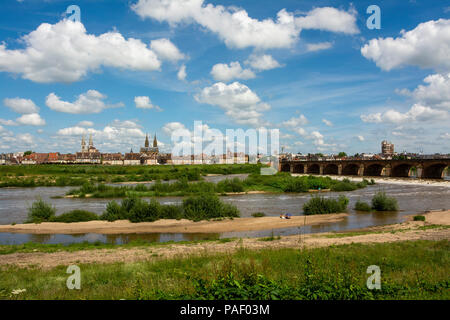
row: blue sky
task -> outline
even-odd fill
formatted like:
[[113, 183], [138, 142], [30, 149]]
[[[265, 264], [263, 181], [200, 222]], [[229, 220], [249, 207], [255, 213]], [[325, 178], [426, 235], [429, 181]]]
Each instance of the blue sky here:
[[[1, 5], [0, 39], [0, 153], [30, 150], [42, 152], [78, 152], [82, 134], [93, 133], [95, 145], [103, 152], [127, 152], [142, 146], [146, 133], [157, 135], [161, 145], [168, 152], [172, 146], [170, 135], [175, 129], [193, 130], [195, 120], [201, 120], [207, 129], [280, 128], [281, 144], [287, 151], [307, 153], [311, 152], [379, 152], [381, 140], [387, 139], [395, 143], [397, 151], [448, 153], [450, 144], [449, 113], [450, 107], [450, 5], [445, 1], [306, 1], [175, 0], [170, 3], [164, 0], [101, 1], [4, 0]], [[381, 8], [381, 29], [368, 29], [366, 8], [374, 3]], [[81, 22], [66, 21], [64, 13], [69, 5], [78, 5], [81, 11]]]

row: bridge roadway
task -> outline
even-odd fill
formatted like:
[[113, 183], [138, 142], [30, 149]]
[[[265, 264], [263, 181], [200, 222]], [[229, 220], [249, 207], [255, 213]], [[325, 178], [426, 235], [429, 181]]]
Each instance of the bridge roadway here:
[[422, 159], [400, 160], [307, 160], [290, 160], [282, 159], [279, 163], [279, 171], [285, 172], [309, 174], [344, 175], [367, 176], [396, 177], [414, 177], [428, 179], [443, 179], [446, 173], [450, 176], [450, 159]]

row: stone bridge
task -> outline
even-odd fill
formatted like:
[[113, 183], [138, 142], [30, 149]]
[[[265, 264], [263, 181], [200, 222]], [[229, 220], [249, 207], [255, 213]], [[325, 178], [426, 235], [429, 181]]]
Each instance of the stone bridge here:
[[450, 159], [434, 159], [388, 160], [290, 160], [282, 159], [279, 163], [279, 171], [286, 172], [307, 174], [342, 175], [348, 175], [374, 177], [380, 176], [383, 177], [412, 177], [428, 179], [443, 179], [446, 174], [450, 176]]

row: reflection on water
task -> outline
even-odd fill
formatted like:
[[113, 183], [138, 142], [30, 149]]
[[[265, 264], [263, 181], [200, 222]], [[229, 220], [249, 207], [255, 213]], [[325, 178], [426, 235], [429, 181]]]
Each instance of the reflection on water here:
[[126, 244], [134, 241], [157, 242], [170, 242], [208, 240], [216, 240], [220, 238], [220, 234], [208, 233], [192, 233], [188, 234], [174, 233], [147, 233], [125, 234], [99, 234], [93, 233], [69, 235], [65, 234], [26, 234], [0, 233], [0, 244], [21, 244], [31, 242], [45, 244], [64, 244], [88, 242], [92, 243], [97, 242], [112, 244]]
[[[373, 186], [351, 192], [332, 192], [322, 193], [326, 197], [337, 197], [342, 194], [346, 195], [349, 199], [349, 216], [337, 223], [273, 230], [274, 235], [283, 235], [346, 230], [402, 222], [404, 216], [430, 210], [450, 209], [450, 188], [445, 186], [408, 185], [390, 184], [378, 184]], [[58, 214], [72, 210], [82, 208], [100, 214], [105, 210], [107, 204], [111, 199], [54, 199], [50, 197], [64, 195], [71, 187], [41, 187], [37, 188], [6, 188], [0, 189], [0, 224], [22, 223], [27, 217], [27, 209], [38, 196], [55, 206]], [[101, 235], [97, 234], [75, 235], [34, 235], [4, 234], [0, 233], [0, 243], [14, 242], [19, 243], [30, 241], [45, 243], [63, 243], [89, 241], [99, 241], [111, 243], [126, 243], [133, 240], [141, 239], [160, 242], [209, 239], [210, 234], [140, 234], [124, 235]], [[302, 215], [302, 205], [311, 198], [311, 194], [248, 194], [222, 197], [223, 201], [236, 205], [240, 211], [242, 217], [250, 217], [253, 212], [263, 212], [268, 216], [278, 216], [282, 213], [290, 213], [294, 215]], [[369, 202], [377, 191], [383, 191], [397, 199], [401, 212], [379, 212], [375, 213], [357, 212], [353, 210], [354, 204], [359, 200]], [[272, 235], [271, 230], [258, 231], [223, 233], [219, 237], [260, 237]], [[182, 197], [163, 197], [156, 200], [164, 204], [176, 204], [181, 203]], [[216, 179], [225, 178], [219, 176], [210, 178]]]

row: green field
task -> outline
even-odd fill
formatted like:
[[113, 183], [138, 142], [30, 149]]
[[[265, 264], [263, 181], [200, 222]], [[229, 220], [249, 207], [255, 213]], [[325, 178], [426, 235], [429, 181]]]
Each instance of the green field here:
[[[4, 267], [0, 272], [0, 297], [4, 299], [267, 299], [336, 299], [340, 300], [369, 299], [441, 299], [446, 300], [450, 298], [450, 242], [445, 241], [414, 241], [366, 245], [355, 244], [315, 249], [267, 249], [255, 251], [242, 248], [232, 254], [206, 254], [168, 259], [156, 257], [151, 261], [132, 263], [92, 264], [78, 265], [81, 269], [81, 290], [67, 290], [66, 285], [66, 265], [47, 270], [31, 267], [26, 268]], [[366, 287], [367, 269], [371, 265], [378, 265], [381, 270], [381, 290], [370, 290]], [[21, 293], [13, 294], [13, 290], [27, 289]]]
[[259, 172], [261, 165], [253, 164], [236, 164], [234, 165], [179, 165], [175, 166], [171, 165], [147, 166], [116, 166], [94, 165], [40, 165], [0, 166], [0, 187], [26, 187], [49, 186], [80, 186], [87, 183], [142, 182], [143, 181], [179, 179], [184, 177], [190, 181], [200, 180], [202, 175], [213, 174], [233, 174], [252, 173]]

